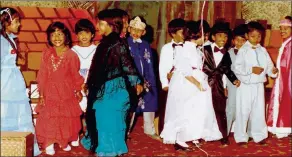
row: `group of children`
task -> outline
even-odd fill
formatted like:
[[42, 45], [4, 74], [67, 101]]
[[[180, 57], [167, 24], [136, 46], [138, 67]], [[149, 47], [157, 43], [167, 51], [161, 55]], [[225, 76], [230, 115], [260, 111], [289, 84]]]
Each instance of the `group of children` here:
[[[34, 155], [40, 155], [38, 144], [45, 150], [46, 154], [55, 155], [54, 144], [58, 144], [65, 151], [71, 151], [71, 146], [79, 146], [79, 132], [82, 126], [80, 116], [85, 112], [87, 132], [80, 142], [85, 148], [102, 156], [112, 156], [121, 155], [128, 152], [125, 140], [128, 129], [126, 120], [130, 112], [142, 112], [144, 121], [144, 133], [155, 140], [162, 137], [164, 143], [175, 144], [175, 149], [191, 150], [186, 142], [192, 141], [196, 145], [200, 139], [207, 141], [221, 140], [222, 145], [229, 145], [228, 136], [233, 122], [236, 118], [234, 136], [237, 143], [246, 143], [251, 136], [255, 142], [263, 143], [267, 136], [267, 128], [265, 116], [264, 84], [267, 74], [272, 77], [277, 77], [278, 69], [274, 67], [269, 55], [264, 47], [260, 43], [264, 29], [257, 21], [237, 26], [231, 33], [228, 23], [222, 22], [215, 23], [211, 30], [206, 21], [201, 25], [201, 21], [186, 21], [182, 19], [174, 19], [169, 24], [167, 29], [173, 40], [162, 47], [159, 66], [159, 75], [163, 90], [168, 91], [164, 128], [160, 136], [156, 134], [154, 124], [155, 113], [158, 108], [158, 91], [153, 64], [154, 60], [152, 51], [149, 43], [141, 38], [146, 34], [147, 23], [142, 17], [136, 16], [129, 21], [129, 16], [125, 11], [118, 9], [108, 9], [97, 13], [98, 23], [96, 27], [89, 19], [82, 19], [77, 22], [74, 30], [79, 42], [73, 46], [69, 29], [62, 22], [55, 22], [49, 25], [46, 31], [49, 47], [42, 54], [40, 70], [37, 77], [40, 100], [36, 110], [39, 114], [34, 132], [29, 101], [25, 94], [25, 83], [20, 71], [16, 65], [16, 58], [19, 53], [17, 46], [13, 39], [18, 32], [20, 24], [20, 16], [14, 8], [1, 8], [1, 131], [29, 131], [35, 133]], [[103, 37], [98, 46], [92, 43], [97, 29]], [[233, 46], [229, 50], [226, 46], [231, 34]], [[134, 110], [129, 110], [134, 105]]]
[[[163, 46], [161, 51], [159, 67], [160, 78], [163, 90], [168, 91], [166, 106], [164, 127], [161, 135], [164, 143], [175, 144], [175, 149], [190, 150], [189, 144], [185, 143], [191, 141], [198, 146], [199, 138], [208, 141], [220, 140], [222, 145], [226, 146], [230, 143], [228, 137], [235, 119], [234, 130], [234, 137], [236, 142], [240, 145], [245, 145], [252, 138], [256, 143], [265, 144], [268, 136], [268, 131], [265, 113], [265, 90], [264, 85], [267, 75], [275, 79], [278, 75], [278, 69], [274, 65], [266, 49], [260, 45], [265, 29], [259, 22], [252, 21], [247, 24], [240, 24], [231, 31], [228, 23], [221, 21], [216, 22], [211, 29], [206, 21], [185, 21], [182, 19], [174, 19], [169, 23], [168, 28], [169, 35], [172, 37], [172, 41]], [[288, 120], [287, 116], [292, 114], [285, 111], [285, 125], [278, 129], [278, 134], [279, 138], [282, 130], [287, 130], [282, 136], [287, 136], [291, 132], [287, 131], [290, 126], [292, 124], [287, 124]], [[291, 32], [291, 17], [287, 17], [285, 25]], [[287, 99], [291, 99], [288, 90], [284, 90], [287, 94], [283, 104], [287, 110]], [[286, 45], [291, 39], [291, 33], [283, 40], [287, 40]], [[232, 46], [228, 47], [228, 41], [232, 41]], [[275, 110], [274, 116], [278, 111], [277, 107]], [[273, 129], [276, 130], [274, 121]], [[207, 109], [211, 103], [212, 107]], [[203, 43], [199, 41], [205, 39]], [[278, 125], [282, 124], [278, 121]], [[203, 29], [203, 35], [201, 29]], [[285, 67], [287, 71], [287, 65]]]

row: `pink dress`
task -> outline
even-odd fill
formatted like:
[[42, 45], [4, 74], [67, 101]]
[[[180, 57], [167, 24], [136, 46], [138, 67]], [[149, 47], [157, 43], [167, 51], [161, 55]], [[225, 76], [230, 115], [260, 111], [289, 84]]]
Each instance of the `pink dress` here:
[[268, 114], [267, 121], [268, 129], [271, 133], [276, 134], [278, 138], [280, 138], [288, 136], [291, 132], [291, 102], [292, 98], [291, 89], [291, 76], [292, 72], [291, 67], [291, 37], [285, 41], [280, 49], [280, 52], [277, 61], [277, 67], [279, 70], [279, 75], [275, 83], [271, 96], [271, 100], [268, 109]]
[[81, 128], [80, 116], [82, 112], [77, 99], [74, 92], [81, 90], [81, 86], [84, 81], [83, 77], [79, 74], [80, 62], [78, 56], [70, 48], [61, 56], [57, 56], [56, 52], [54, 48], [50, 48], [43, 52], [40, 70], [39, 70], [37, 78], [39, 91], [44, 93], [44, 106], [38, 105], [36, 110], [39, 114], [36, 125], [36, 131], [37, 139], [42, 148], [45, 148], [50, 145], [54, 143], [58, 143], [62, 148], [66, 148], [69, 142], [77, 140], [79, 132]]

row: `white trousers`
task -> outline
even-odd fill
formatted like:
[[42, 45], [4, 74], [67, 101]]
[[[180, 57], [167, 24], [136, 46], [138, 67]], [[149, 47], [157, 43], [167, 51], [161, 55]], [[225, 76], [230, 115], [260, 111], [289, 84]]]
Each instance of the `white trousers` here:
[[238, 89], [237, 87], [236, 104], [236, 120], [234, 133], [234, 137], [236, 142], [248, 142], [248, 137], [252, 137], [255, 142], [259, 142], [264, 139], [268, 137], [267, 124], [266, 126], [265, 115], [265, 104], [264, 87], [263, 83], [251, 84], [246, 84], [242, 83]]
[[231, 130], [232, 125], [235, 120], [236, 112], [235, 114], [236, 110], [236, 89], [237, 91], [236, 87], [231, 87], [229, 88], [228, 89], [228, 97], [226, 106], [226, 110], [227, 126], [227, 135], [229, 135], [229, 134], [232, 129]]
[[144, 133], [146, 134], [153, 135], [157, 132], [155, 132], [154, 120], [155, 116], [155, 112], [143, 112], [144, 128]]

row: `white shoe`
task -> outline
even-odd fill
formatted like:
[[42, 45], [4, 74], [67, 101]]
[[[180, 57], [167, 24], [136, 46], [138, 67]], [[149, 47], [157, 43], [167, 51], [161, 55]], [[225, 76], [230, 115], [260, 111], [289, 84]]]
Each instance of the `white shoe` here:
[[70, 151], [71, 150], [71, 146], [70, 145], [66, 145], [68, 146], [62, 150], [66, 151]]
[[72, 141], [71, 144], [72, 146], [77, 147], [79, 146], [79, 136], [78, 139], [76, 141]]
[[51, 146], [46, 147], [46, 151], [45, 149], [46, 154], [50, 155], [54, 155], [55, 154], [54, 145], [54, 144], [49, 145]]

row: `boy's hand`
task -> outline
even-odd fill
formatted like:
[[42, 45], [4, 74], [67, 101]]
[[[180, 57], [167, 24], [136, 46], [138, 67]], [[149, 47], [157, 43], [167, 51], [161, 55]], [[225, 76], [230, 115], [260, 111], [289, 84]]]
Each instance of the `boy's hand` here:
[[167, 74], [167, 79], [170, 81], [173, 74], [173, 72]]
[[228, 97], [228, 89], [226, 88], [225, 87], [224, 92], [225, 97]]
[[274, 67], [272, 70], [273, 75], [274, 74], [277, 74], [278, 73], [278, 69]]
[[259, 75], [264, 71], [264, 68], [258, 67], [252, 67], [252, 73]]
[[232, 83], [237, 87], [239, 87], [241, 83], [241, 81], [240, 80], [236, 80]]
[[163, 89], [164, 91], [168, 91], [168, 87], [164, 87]]
[[139, 84], [137, 85], [136, 86], [137, 95], [140, 95], [141, 94], [143, 90], [143, 86]]

